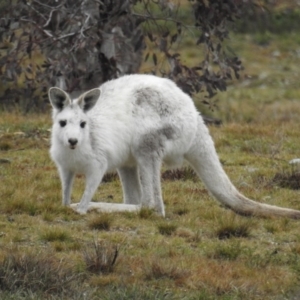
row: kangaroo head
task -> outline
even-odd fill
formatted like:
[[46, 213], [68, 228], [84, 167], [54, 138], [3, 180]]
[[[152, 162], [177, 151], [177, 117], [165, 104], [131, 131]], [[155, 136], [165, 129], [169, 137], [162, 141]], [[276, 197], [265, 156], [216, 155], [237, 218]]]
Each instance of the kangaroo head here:
[[71, 149], [74, 149], [86, 141], [89, 137], [89, 120], [86, 112], [93, 108], [97, 101], [100, 95], [100, 89], [93, 89], [83, 94], [78, 98], [72, 101], [70, 97], [65, 91], [55, 87], [49, 89], [48, 96], [53, 109], [53, 120], [52, 135], [54, 140]]

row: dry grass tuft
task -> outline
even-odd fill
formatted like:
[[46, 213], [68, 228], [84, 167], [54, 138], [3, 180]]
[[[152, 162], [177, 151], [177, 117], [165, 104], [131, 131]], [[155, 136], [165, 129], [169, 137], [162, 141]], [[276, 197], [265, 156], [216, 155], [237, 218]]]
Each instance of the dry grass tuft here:
[[138, 216], [142, 219], [150, 219], [154, 217], [155, 217], [155, 213], [153, 209], [149, 209], [149, 208], [142, 207], [138, 214]]
[[234, 237], [239, 238], [246, 238], [250, 236], [251, 230], [253, 227], [253, 222], [249, 217], [249, 219], [238, 216], [233, 213], [228, 213], [230, 214], [226, 214], [217, 220], [218, 225], [217, 226], [215, 230], [215, 234], [220, 240], [227, 239]]
[[237, 259], [240, 255], [242, 253], [243, 249], [240, 243], [236, 241], [234, 243], [230, 243], [222, 242], [216, 246], [211, 250], [213, 251], [207, 254], [209, 255], [206, 255], [210, 258], [216, 259], [233, 261]]
[[178, 228], [176, 231], [176, 236], [178, 236], [192, 241], [195, 237], [195, 233], [189, 229], [185, 228]]
[[86, 248], [83, 251], [83, 256], [86, 266], [86, 268], [89, 272], [97, 274], [108, 274], [113, 272], [114, 270], [119, 253], [118, 247], [107, 242], [99, 241], [94, 240], [93, 243], [88, 244]]
[[72, 295], [73, 283], [82, 278], [82, 274], [77, 273], [73, 270], [65, 265], [50, 252], [38, 253], [27, 253], [15, 251], [6, 254], [0, 264], [0, 291], [17, 292], [23, 291], [24, 294], [37, 293], [43, 293], [45, 298], [51, 295], [59, 295], [64, 298], [63, 296]]
[[159, 233], [163, 235], [170, 236], [174, 233], [175, 233], [176, 230], [178, 226], [176, 224], [167, 222], [163, 222], [157, 225]]
[[69, 233], [65, 230], [59, 227], [51, 227], [44, 230], [44, 231], [40, 233], [40, 239], [43, 241], [49, 242], [53, 242], [57, 241], [64, 242], [72, 240], [72, 239]]
[[189, 213], [189, 209], [186, 207], [181, 207], [176, 209], [175, 208], [174, 213], [180, 216], [185, 215]]
[[[24, 199], [17, 198], [12, 197], [9, 202], [7, 202], [2, 206], [1, 211], [4, 213], [12, 213], [19, 214], [26, 213], [31, 216], [34, 216], [40, 213], [41, 209], [37, 203], [33, 201], [27, 200], [29, 201], [24, 201]], [[14, 194], [13, 190], [11, 193]]]
[[106, 231], [110, 230], [113, 220], [113, 214], [105, 213], [99, 213], [101, 214], [94, 215], [88, 222], [88, 227], [93, 230], [106, 230]]
[[161, 261], [154, 261], [146, 268], [145, 272], [145, 276], [147, 280], [159, 280], [164, 278], [173, 280], [179, 282], [186, 280], [190, 275], [190, 271], [181, 269], [180, 268], [174, 265], [168, 265], [165, 263]]
[[199, 180], [198, 177], [194, 171], [189, 167], [183, 167], [185, 168], [170, 170], [164, 171], [161, 176], [163, 180], [169, 180], [174, 181], [179, 180], [183, 181], [188, 180], [198, 181]]

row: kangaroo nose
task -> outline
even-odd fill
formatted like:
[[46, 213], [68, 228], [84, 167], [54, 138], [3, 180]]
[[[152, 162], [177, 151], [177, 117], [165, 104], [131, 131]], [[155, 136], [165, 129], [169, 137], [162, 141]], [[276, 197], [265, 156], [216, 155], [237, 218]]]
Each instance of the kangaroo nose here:
[[68, 141], [71, 146], [75, 146], [77, 144], [78, 140], [74, 138], [70, 138]]

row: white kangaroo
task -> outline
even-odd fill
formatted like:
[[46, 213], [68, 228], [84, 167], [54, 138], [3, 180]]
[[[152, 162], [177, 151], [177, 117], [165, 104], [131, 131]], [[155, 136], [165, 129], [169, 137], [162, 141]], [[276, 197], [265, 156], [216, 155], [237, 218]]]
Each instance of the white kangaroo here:
[[[155, 209], [159, 215], [166, 216], [161, 192], [160, 171], [163, 162], [168, 166], [178, 166], [185, 160], [192, 166], [214, 197], [226, 206], [238, 213], [244, 215], [271, 216], [282, 216], [296, 219], [300, 219], [300, 211], [259, 203], [247, 198], [237, 191], [226, 174], [221, 165], [208, 129], [197, 111], [191, 98], [186, 94], [170, 80], [148, 75], [128, 75], [105, 83], [98, 88], [90, 90], [73, 101], [65, 91], [55, 87], [49, 89], [49, 98], [53, 108], [53, 124], [52, 131], [51, 156], [57, 166], [61, 178], [63, 193], [63, 205], [71, 205], [71, 193], [72, 185], [75, 174], [80, 173], [85, 175], [86, 181], [85, 191], [79, 204], [72, 204], [72, 208], [83, 215], [89, 210], [95, 208], [101, 211], [137, 211], [142, 207]], [[123, 189], [124, 204], [91, 202], [93, 196], [105, 173], [114, 169], [118, 171]]]

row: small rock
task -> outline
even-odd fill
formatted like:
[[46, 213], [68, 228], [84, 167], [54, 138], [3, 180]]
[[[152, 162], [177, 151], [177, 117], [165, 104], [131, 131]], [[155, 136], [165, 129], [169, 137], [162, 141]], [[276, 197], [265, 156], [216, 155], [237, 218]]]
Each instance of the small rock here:
[[300, 164], [300, 158], [295, 158], [291, 160], [290, 159], [289, 164]]

